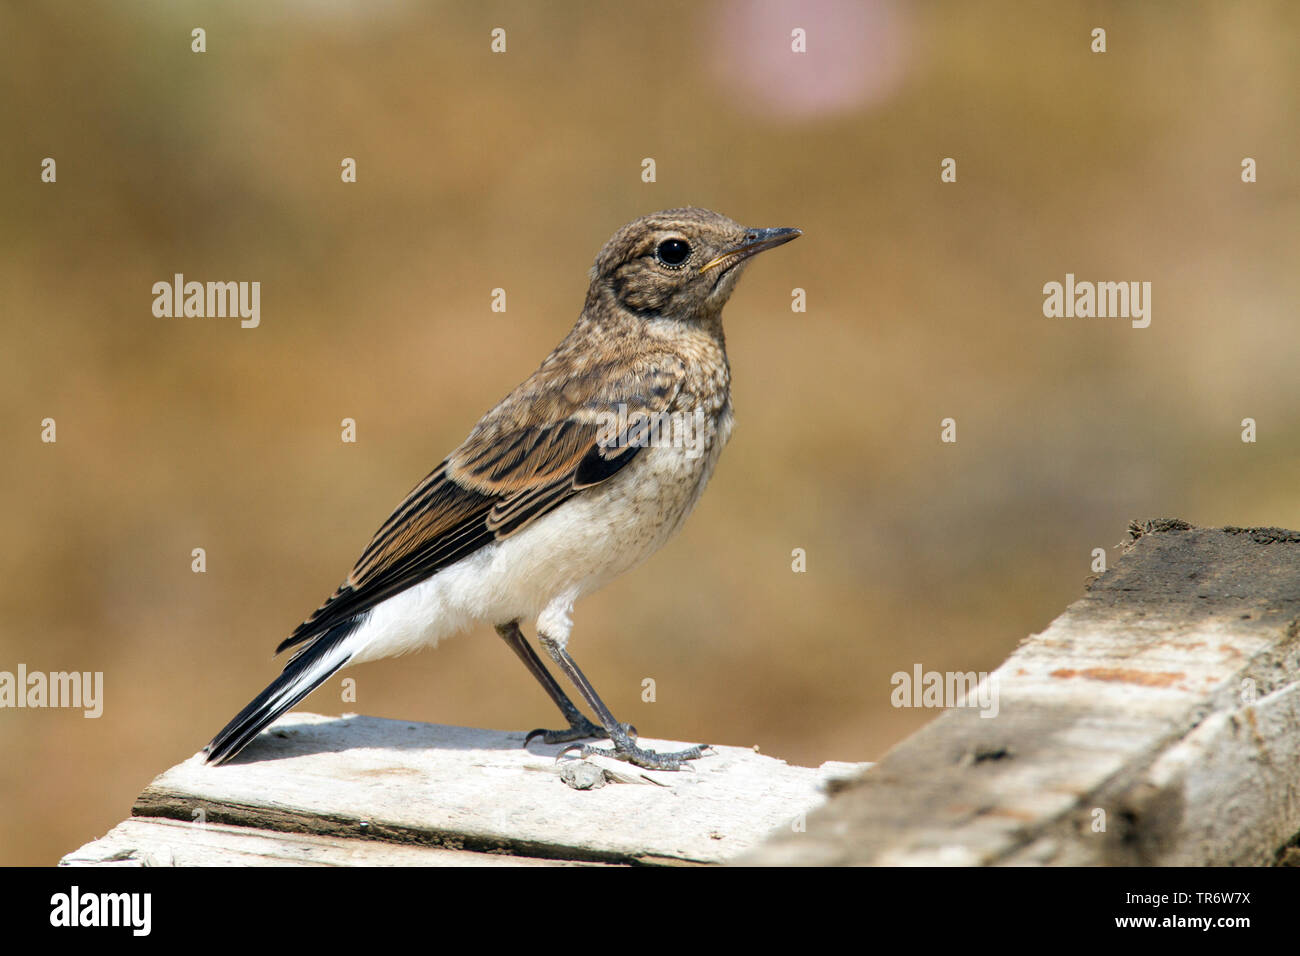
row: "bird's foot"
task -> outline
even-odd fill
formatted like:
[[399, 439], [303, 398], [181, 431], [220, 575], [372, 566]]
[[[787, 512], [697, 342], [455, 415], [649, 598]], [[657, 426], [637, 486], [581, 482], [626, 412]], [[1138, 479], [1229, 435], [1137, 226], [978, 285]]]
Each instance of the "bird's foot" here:
[[[543, 743], [550, 745], [570, 742], [585, 739], [605, 739], [610, 736], [605, 729], [583, 716], [571, 723], [569, 728], [562, 730], [535, 729], [527, 734], [524, 744], [525, 748], [534, 738], [541, 737]], [[621, 724], [623, 730], [633, 741], [637, 735], [636, 728], [629, 724]]]
[[579, 758], [591, 756], [602, 756], [622, 760], [646, 769], [666, 771], [676, 771], [681, 769], [683, 762], [701, 758], [710, 750], [709, 745], [699, 745], [681, 751], [661, 753], [655, 751], [639, 748], [629, 741], [625, 744], [616, 741], [612, 750], [588, 745], [575, 745], [565, 750], [560, 756], [577, 749]]

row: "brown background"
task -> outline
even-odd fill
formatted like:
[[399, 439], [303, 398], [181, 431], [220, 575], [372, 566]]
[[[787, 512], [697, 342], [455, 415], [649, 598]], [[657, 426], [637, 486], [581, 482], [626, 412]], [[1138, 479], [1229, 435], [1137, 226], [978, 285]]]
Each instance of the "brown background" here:
[[[1081, 591], [1094, 547], [1114, 547], [1130, 518], [1175, 515], [1200, 523], [1299, 526], [1295, 353], [1300, 211], [1300, 9], [1293, 4], [701, 3], [427, 4], [338, 2], [278, 7], [55, 3], [0, 6], [2, 408], [0, 669], [104, 671], [104, 717], [59, 710], [0, 712], [0, 863], [47, 863], [111, 827], [154, 774], [191, 754], [278, 671], [270, 649], [336, 585], [389, 509], [570, 327], [598, 246], [624, 221], [658, 208], [700, 203], [755, 226], [799, 225], [806, 236], [753, 264], [727, 312], [738, 427], [707, 495], [680, 537], [646, 565], [579, 605], [572, 649], [618, 715], [654, 736], [760, 746], [795, 763], [871, 759], [933, 714], [890, 708], [890, 674], [901, 669], [992, 669], [1020, 637], [1042, 627]], [[336, 677], [305, 707], [517, 730], [555, 721], [552, 704], [487, 628], [425, 654], [356, 668], [358, 702], [342, 703]], [[243, 331], [235, 319], [155, 319], [150, 287], [178, 272], [192, 279], [261, 281], [262, 327]], [[1043, 317], [1042, 285], [1078, 278], [1153, 282], [1153, 323]], [[791, 27], [808, 29], [808, 54], [789, 52]], [[1109, 53], [1089, 52], [1092, 27], [1107, 27]], [[943, 417], [958, 419], [958, 444], [938, 442]], [[958, 183], [939, 183], [942, 157], [958, 159]], [[340, 183], [342, 157], [358, 159], [359, 183]], [[1239, 441], [1244, 416], [1259, 421], [1259, 444]], [[58, 160], [58, 184], [38, 181], [44, 156]], [[507, 28], [508, 53], [488, 52], [494, 26]], [[1258, 160], [1260, 182], [1240, 182], [1242, 157]], [[342, 418], [358, 420], [359, 443], [340, 443]], [[206, 27], [208, 53], [190, 53], [192, 27]], [[207, 548], [208, 573], [191, 573], [191, 548]], [[58, 420], [58, 444], [39, 442], [44, 417]], [[641, 678], [657, 679], [658, 703], [640, 702]], [[496, 286], [508, 289], [508, 313], [488, 310]], [[790, 312], [793, 287], [807, 289], [808, 313]], [[657, 159], [658, 183], [639, 180], [645, 156]], [[794, 547], [807, 549], [808, 573], [791, 573]]]

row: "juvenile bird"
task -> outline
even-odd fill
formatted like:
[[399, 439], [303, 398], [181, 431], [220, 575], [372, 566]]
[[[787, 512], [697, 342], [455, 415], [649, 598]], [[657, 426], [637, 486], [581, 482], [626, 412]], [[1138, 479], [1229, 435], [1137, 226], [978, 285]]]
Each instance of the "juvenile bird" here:
[[[706, 208], [681, 208], [650, 214], [622, 227], [596, 257], [584, 308], [574, 327], [535, 372], [482, 418], [464, 441], [409, 494], [376, 533], [341, 587], [276, 649], [298, 648], [279, 675], [205, 747], [208, 763], [223, 763], [341, 667], [425, 648], [475, 623], [490, 623], [549, 694], [569, 724], [565, 730], [531, 732], [551, 744], [607, 736], [613, 749], [582, 747], [582, 754], [604, 753], [650, 769], [674, 770], [703, 753], [700, 747], [665, 754], [638, 747], [633, 729], [615, 719], [567, 651], [574, 601], [649, 557], [678, 529], [700, 496], [732, 429], [730, 375], [720, 314], [749, 258], [801, 235], [793, 228], [750, 229]], [[594, 723], [572, 702], [519, 629], [521, 621], [535, 621], [539, 643], [595, 714]]]

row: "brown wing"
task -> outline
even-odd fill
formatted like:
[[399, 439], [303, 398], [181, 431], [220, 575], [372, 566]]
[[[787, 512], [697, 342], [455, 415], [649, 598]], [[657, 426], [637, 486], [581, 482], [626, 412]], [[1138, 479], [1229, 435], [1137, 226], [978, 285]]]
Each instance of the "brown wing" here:
[[[277, 652], [309, 641], [332, 626], [357, 615], [495, 541], [515, 533], [581, 491], [610, 478], [633, 459], [642, 446], [638, 440], [655, 414], [675, 410], [686, 371], [680, 359], [670, 355], [647, 355], [618, 366], [592, 365], [579, 376], [560, 377], [556, 368], [545, 366], [485, 416], [464, 443], [413, 489], [373, 537], [346, 580], [326, 602], [277, 647]], [[611, 417], [627, 427], [611, 430]]]

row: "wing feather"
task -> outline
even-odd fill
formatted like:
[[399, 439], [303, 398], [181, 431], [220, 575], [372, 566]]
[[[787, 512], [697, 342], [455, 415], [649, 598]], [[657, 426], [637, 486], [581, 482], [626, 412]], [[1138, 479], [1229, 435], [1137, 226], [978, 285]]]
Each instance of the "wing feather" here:
[[[686, 371], [676, 356], [651, 354], [613, 370], [609, 365], [593, 366], [587, 374], [558, 381], [547, 364], [485, 416], [464, 443], [413, 489], [374, 535], [344, 583], [277, 648], [277, 652], [309, 641], [497, 540], [516, 533], [583, 490], [610, 479], [637, 456], [651, 416], [675, 410]], [[610, 416], [628, 424], [619, 434], [610, 435]]]

